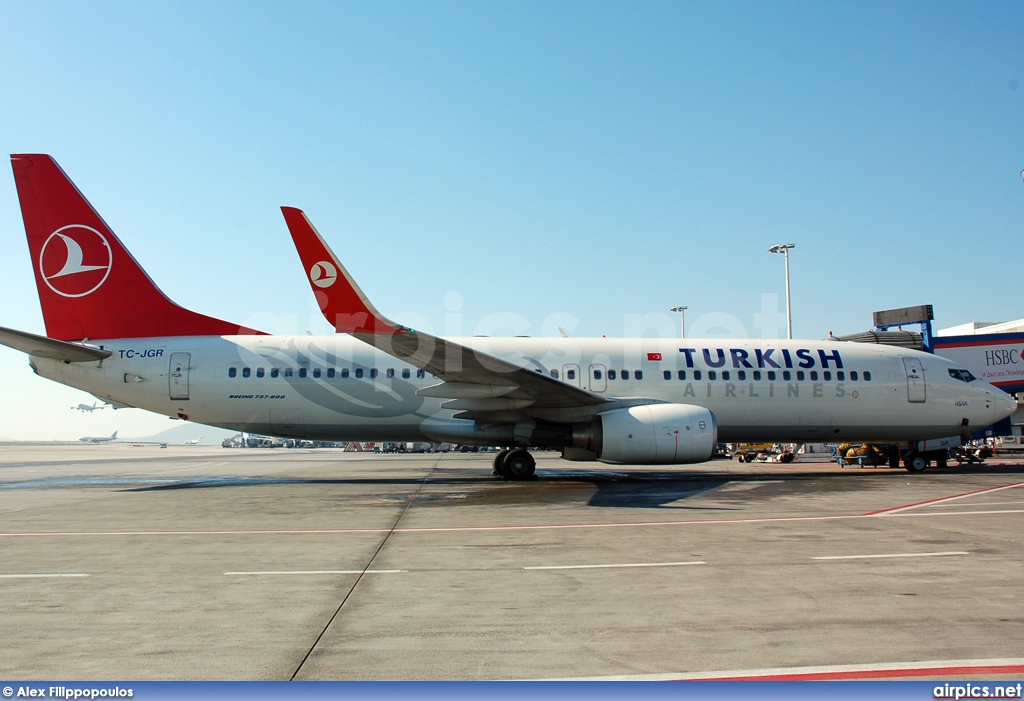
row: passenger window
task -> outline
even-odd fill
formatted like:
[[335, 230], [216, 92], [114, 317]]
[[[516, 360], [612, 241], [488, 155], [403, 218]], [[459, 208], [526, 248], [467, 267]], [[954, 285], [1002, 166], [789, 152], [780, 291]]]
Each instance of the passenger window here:
[[857, 371], [851, 371], [850, 374], [850, 380], [853, 381], [857, 381], [858, 379], [858, 375]]
[[[550, 372], [551, 377], [555, 379], [558, 379], [559, 375], [559, 371], [556, 369], [551, 369]], [[614, 372], [610, 371], [610, 374]]]
[[386, 376], [389, 380], [390, 379], [394, 378], [394, 369], [389, 367], [386, 371]]
[[315, 368], [312, 373], [314, 378], [320, 378], [322, 373], [320, 368]]
[[686, 371], [684, 370], [679, 370], [677, 374], [679, 380], [685, 380], [686, 378]]
[[630, 380], [629, 371], [625, 369], [621, 371], [621, 379], [626, 380]]
[[272, 368], [270, 372], [270, 377], [273, 378], [278, 378], [280, 374], [280, 370], [277, 368]]
[[237, 375], [237, 368], [233, 367], [230, 367], [228, 371], [228, 377], [231, 378], [235, 378]]
[[823, 374], [823, 378], [825, 382], [831, 381], [832, 378], [831, 371], [824, 371]]
[[265, 375], [265, 369], [261, 367], [256, 369], [256, 377], [259, 378], [263, 378]]
[[617, 372], [613, 369], [609, 369], [608, 372], [608, 379], [611, 380], [615, 380], [617, 376]]
[[717, 379], [717, 375], [716, 371], [713, 371], [713, 370], [708, 372], [708, 379], [712, 381], [716, 380]]
[[836, 376], [837, 381], [841, 381], [839, 382], [845, 381], [845, 372], [843, 371], [837, 371]]
[[327, 371], [327, 378], [332, 380], [335, 376], [335, 369], [333, 368], [328, 368]]
[[364, 375], [364, 369], [362, 368], [356, 368], [355, 371], [355, 378], [361, 379]]
[[775, 381], [776, 379], [776, 375], [775, 371], [768, 371], [767, 374], [767, 379], [770, 381]]
[[818, 379], [818, 372], [816, 371], [811, 371], [810, 373], [810, 377], [811, 381], [817, 381]]
[[350, 372], [351, 371], [347, 368], [342, 368], [340, 372], [341, 378], [345, 379], [349, 378]]
[[598, 380], [602, 379], [602, 371], [599, 369], [594, 369], [593, 374], [594, 380]]
[[699, 382], [702, 378], [702, 371], [698, 370], [694, 370], [693, 373], [693, 379]]
[[403, 379], [410, 379], [411, 375], [411, 371], [407, 368], [403, 368], [405, 369], [402, 369], [401, 375]]
[[786, 381], [790, 381], [792, 376], [790, 371], [786, 370], [787, 371], [783, 371], [783, 380]]
[[576, 379], [576, 374], [575, 370], [571, 369], [567, 370], [566, 375], [567, 379], [572, 380]]
[[643, 378], [643, 373], [641, 370], [637, 370], [634, 372], [634, 376], [636, 380], [642, 380]]
[[798, 381], [803, 381], [805, 378], [805, 373], [802, 371], [797, 371], [797, 372], [796, 376]]
[[762, 379], [761, 372], [762, 371], [756, 370], [753, 373], [753, 377], [754, 381], [759, 381]]
[[863, 374], [863, 380], [866, 381], [871, 381], [871, 375], [870, 371], [864, 371]]
[[746, 375], [745, 371], [741, 370], [739, 370], [737, 374], [738, 375], [738, 379], [739, 381], [743, 381], [746, 379]]
[[725, 382], [726, 381], [730, 380], [730, 372], [728, 371], [723, 371], [722, 374], [722, 378]]
[[304, 368], [299, 368], [298, 375], [301, 379], [306, 377], [308, 373], [307, 369], [303, 367]]
[[248, 367], [244, 367], [242, 370], [242, 377], [245, 378], [249, 378], [251, 374], [251, 369]]
[[417, 371], [416, 376], [417, 378], [422, 379], [424, 378], [426, 374], [424, 370], [421, 369]]
[[664, 370], [663, 372], [663, 376], [665, 380], [671, 380], [672, 376], [672, 372], [668, 370]]
[[377, 368], [371, 368], [369, 373], [369, 377], [372, 379], [376, 379], [378, 375], [378, 371]]

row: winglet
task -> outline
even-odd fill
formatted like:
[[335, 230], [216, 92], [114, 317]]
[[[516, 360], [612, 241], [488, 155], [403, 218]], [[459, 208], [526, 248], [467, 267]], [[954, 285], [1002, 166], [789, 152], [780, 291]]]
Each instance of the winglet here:
[[393, 335], [403, 329], [379, 313], [349, 274], [313, 226], [302, 210], [291, 207], [282, 207], [282, 212], [318, 304], [325, 317], [338, 333], [366, 333], [380, 335]]

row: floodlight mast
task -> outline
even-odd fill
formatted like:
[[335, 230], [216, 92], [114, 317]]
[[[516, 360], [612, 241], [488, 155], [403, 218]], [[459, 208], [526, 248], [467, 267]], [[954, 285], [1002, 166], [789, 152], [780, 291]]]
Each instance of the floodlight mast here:
[[790, 288], [789, 257], [789, 250], [795, 247], [795, 244], [788, 243], [786, 244], [775, 244], [768, 249], [768, 253], [783, 253], [785, 257], [786, 304], [787, 312], [787, 338], [792, 340], [792, 326], [791, 311]]
[[679, 306], [675, 306], [670, 309], [671, 312], [677, 312], [681, 313], [681, 338], [685, 338], [685, 310], [689, 307], [680, 305]]

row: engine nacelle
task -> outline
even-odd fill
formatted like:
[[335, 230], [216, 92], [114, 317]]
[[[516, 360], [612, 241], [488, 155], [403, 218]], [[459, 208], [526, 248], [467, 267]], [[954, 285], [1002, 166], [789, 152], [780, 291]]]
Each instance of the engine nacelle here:
[[617, 409], [598, 414], [593, 425], [593, 431], [582, 444], [576, 442], [577, 447], [596, 453], [598, 460], [606, 463], [643, 465], [699, 463], [711, 459], [717, 440], [717, 422], [712, 412], [705, 408], [692, 405], [662, 403]]

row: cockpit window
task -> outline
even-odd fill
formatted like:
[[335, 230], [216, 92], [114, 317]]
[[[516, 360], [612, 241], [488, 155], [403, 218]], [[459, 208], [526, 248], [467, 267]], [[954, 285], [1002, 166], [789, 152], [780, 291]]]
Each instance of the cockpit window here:
[[951, 377], [968, 383], [977, 379], [976, 377], [971, 374], [967, 369], [949, 369], [948, 372]]

